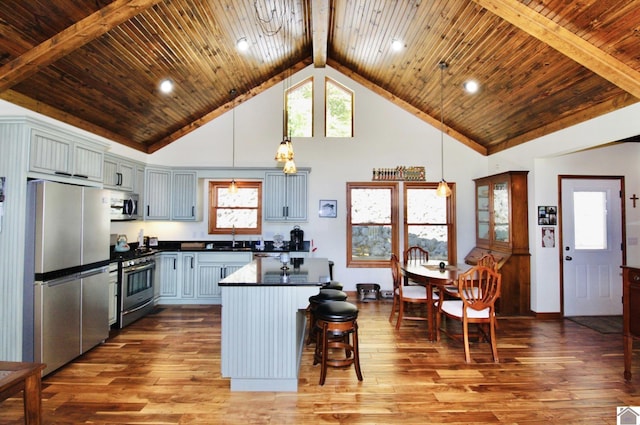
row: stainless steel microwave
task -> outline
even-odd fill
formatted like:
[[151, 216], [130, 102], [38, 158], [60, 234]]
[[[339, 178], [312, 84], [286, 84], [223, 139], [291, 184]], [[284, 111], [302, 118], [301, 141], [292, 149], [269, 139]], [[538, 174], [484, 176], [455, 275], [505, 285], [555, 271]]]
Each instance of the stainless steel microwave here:
[[115, 191], [111, 191], [110, 200], [110, 213], [111, 221], [126, 221], [137, 220], [141, 218], [139, 215], [139, 198], [138, 194], [127, 192]]

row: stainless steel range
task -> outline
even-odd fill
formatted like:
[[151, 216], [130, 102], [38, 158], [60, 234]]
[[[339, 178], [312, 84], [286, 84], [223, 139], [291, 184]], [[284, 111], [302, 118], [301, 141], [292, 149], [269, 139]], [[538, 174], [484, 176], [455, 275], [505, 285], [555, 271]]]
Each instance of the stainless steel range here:
[[119, 253], [112, 261], [117, 263], [118, 289], [118, 301], [117, 318], [116, 327], [123, 328], [152, 311], [154, 307], [154, 298], [155, 250], [133, 251]]

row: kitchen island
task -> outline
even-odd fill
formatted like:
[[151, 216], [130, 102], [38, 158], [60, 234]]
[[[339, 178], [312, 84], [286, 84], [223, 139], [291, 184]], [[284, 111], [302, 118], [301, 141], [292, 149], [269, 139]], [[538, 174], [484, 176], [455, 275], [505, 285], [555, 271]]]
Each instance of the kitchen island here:
[[305, 313], [309, 297], [318, 293], [322, 284], [329, 281], [329, 261], [325, 258], [292, 259], [285, 270], [279, 258], [258, 258], [219, 282], [222, 296], [222, 326], [221, 359], [222, 376], [231, 378], [231, 391], [297, 391], [299, 366], [304, 344], [306, 317]]

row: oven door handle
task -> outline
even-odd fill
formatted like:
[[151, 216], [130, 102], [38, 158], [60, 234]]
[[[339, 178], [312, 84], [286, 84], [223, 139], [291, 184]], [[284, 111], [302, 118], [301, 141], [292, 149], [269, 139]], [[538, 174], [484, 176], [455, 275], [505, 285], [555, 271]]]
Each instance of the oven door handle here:
[[132, 309], [127, 310], [122, 312], [121, 314], [124, 315], [133, 313], [146, 307], [153, 303], [153, 297], [146, 302]]
[[138, 266], [125, 269], [124, 272], [126, 274], [138, 272], [150, 269], [155, 268], [155, 262], [151, 262], [141, 266]]

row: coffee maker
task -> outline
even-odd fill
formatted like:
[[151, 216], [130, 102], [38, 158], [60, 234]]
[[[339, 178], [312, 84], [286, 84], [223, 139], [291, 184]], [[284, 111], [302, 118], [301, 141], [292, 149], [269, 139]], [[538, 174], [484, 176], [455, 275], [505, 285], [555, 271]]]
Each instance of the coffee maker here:
[[301, 251], [304, 247], [304, 232], [300, 228], [297, 224], [290, 232], [290, 251]]

